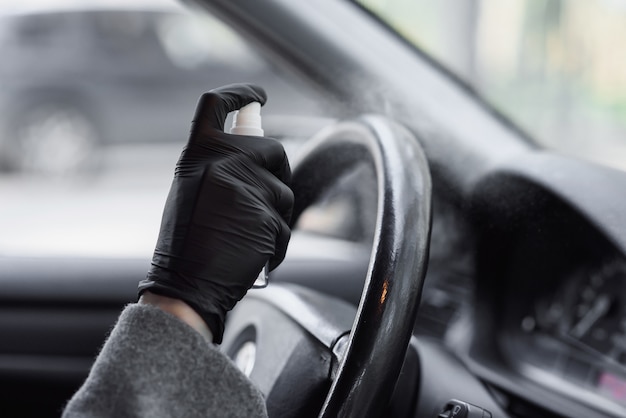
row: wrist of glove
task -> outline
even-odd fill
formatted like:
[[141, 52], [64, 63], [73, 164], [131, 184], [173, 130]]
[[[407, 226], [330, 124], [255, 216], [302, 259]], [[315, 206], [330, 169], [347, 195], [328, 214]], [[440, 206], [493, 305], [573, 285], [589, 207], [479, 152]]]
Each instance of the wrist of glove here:
[[183, 300], [199, 313], [214, 334], [214, 342], [221, 343], [226, 313], [245, 295], [268, 260], [273, 270], [284, 258], [290, 235], [289, 221], [293, 204], [293, 194], [287, 185], [290, 179], [290, 169], [284, 150], [278, 141], [268, 138], [224, 134], [223, 129], [227, 114], [255, 101], [265, 104], [265, 94], [261, 88], [251, 85], [239, 84], [222, 87], [204, 94], [199, 100], [188, 143], [176, 166], [175, 175], [165, 206], [159, 236], [147, 278], [139, 284], [139, 294], [148, 289], [154, 293]]

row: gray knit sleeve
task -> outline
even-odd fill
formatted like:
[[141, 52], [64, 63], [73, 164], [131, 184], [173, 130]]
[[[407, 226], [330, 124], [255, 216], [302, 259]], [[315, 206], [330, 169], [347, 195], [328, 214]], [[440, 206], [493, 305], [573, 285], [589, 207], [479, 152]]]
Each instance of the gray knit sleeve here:
[[252, 417], [267, 416], [264, 400], [261, 394], [227, 357], [214, 346], [208, 343], [194, 330], [183, 322], [158, 308], [146, 305], [133, 304], [126, 307], [96, 360], [86, 381], [69, 402], [63, 414], [64, 418], [85, 417]]

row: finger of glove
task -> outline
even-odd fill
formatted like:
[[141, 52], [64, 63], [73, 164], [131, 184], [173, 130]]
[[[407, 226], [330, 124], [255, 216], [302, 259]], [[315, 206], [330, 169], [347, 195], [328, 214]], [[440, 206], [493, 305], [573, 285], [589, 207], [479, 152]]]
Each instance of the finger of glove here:
[[294, 195], [292, 190], [283, 182], [267, 170], [262, 169], [254, 170], [260, 185], [262, 185], [265, 191], [265, 195], [268, 203], [274, 210], [285, 222], [289, 223], [292, 215], [294, 203]]
[[284, 220], [281, 220], [279, 233], [276, 238], [275, 254], [270, 258], [269, 263], [270, 271], [273, 270], [281, 264], [285, 257], [291, 235], [291, 230], [288, 225]]
[[234, 135], [219, 133], [213, 134], [213, 140], [200, 141], [196, 141], [196, 144], [202, 143], [204, 147], [212, 147], [216, 153], [228, 154], [232, 155], [237, 153], [245, 155], [255, 163], [266, 169], [285, 184], [289, 185], [291, 181], [291, 171], [289, 161], [283, 146], [280, 142], [274, 139], [266, 137], [258, 137]]
[[267, 97], [265, 92], [261, 87], [251, 84], [232, 84], [215, 89], [203, 94], [200, 98], [196, 107], [196, 112], [193, 121], [192, 133], [197, 132], [206, 134], [216, 130], [223, 132], [225, 120], [228, 114], [233, 111], [238, 110], [249, 103], [258, 102], [265, 104]]

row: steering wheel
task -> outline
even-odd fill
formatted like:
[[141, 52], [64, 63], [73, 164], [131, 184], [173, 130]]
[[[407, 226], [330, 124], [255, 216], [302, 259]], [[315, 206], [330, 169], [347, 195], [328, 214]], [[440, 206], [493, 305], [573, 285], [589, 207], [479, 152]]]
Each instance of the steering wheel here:
[[[320, 375], [325, 382], [332, 382], [324, 388], [323, 404], [317, 405], [318, 417], [380, 417], [389, 403], [405, 357], [416, 316], [427, 266], [431, 223], [431, 186], [428, 165], [417, 139], [404, 127], [382, 116], [366, 115], [354, 120], [342, 122], [325, 129], [309, 142], [294, 165], [292, 186], [295, 196], [294, 215], [296, 219], [340, 176], [364, 161], [374, 168], [377, 179], [377, 219], [369, 264], [357, 313], [346, 313], [346, 307], [331, 308], [324, 296], [273, 284], [262, 290], [251, 291], [240, 304], [245, 306], [247, 300], [256, 299], [256, 305], [243, 315], [235, 315], [234, 326], [229, 320], [224, 340], [225, 350], [233, 356], [246, 340], [255, 339], [266, 344], [269, 339], [250, 329], [262, 325], [264, 308], [259, 308], [258, 301], [274, 304], [275, 310], [290, 316], [290, 320], [306, 331], [307, 338], [312, 335], [325, 346], [323, 352], [305, 356], [312, 364], [319, 357], [317, 371], [296, 373], [297, 377], [290, 379], [289, 392], [294, 385], [304, 384], [311, 375]], [[273, 338], [278, 340], [268, 343], [272, 351], [288, 344], [284, 326]], [[256, 363], [284, 361], [285, 355], [280, 355], [278, 360], [258, 358]], [[346, 330], [346, 317], [354, 318], [353, 325]], [[269, 391], [265, 377], [256, 378]], [[264, 369], [272, 374], [278, 367], [273, 365]], [[295, 344], [293, 350], [304, 350], [301, 343]], [[271, 381], [278, 382], [286, 379], [278, 375]], [[275, 311], [272, 318], [266, 321], [277, 321]], [[340, 321], [332, 316], [344, 316]]]

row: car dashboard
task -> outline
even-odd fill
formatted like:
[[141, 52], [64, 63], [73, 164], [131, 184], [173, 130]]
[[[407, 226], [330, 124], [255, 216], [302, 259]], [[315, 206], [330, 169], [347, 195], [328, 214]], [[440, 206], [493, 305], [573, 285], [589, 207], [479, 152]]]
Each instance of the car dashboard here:
[[[446, 293], [457, 309], [429, 316], [450, 319], [439, 338], [479, 378], [508, 413], [521, 417], [566, 416], [570, 417], [623, 416], [626, 412], [626, 269], [623, 191], [626, 180], [624, 173], [548, 153], [534, 151], [493, 168], [476, 183], [468, 203], [453, 217], [462, 225], [464, 249], [458, 250], [461, 260], [465, 259], [464, 268], [452, 270], [444, 284], [451, 290]], [[433, 241], [437, 239], [437, 210], [435, 205]], [[454, 276], [466, 278], [450, 287]], [[422, 310], [434, 302], [422, 299]], [[441, 284], [433, 283], [431, 287], [441, 290]], [[428, 279], [424, 295], [429, 296]], [[429, 270], [429, 280], [436, 270]], [[456, 256], [448, 253], [444, 259]], [[421, 310], [419, 324], [425, 312]]]

